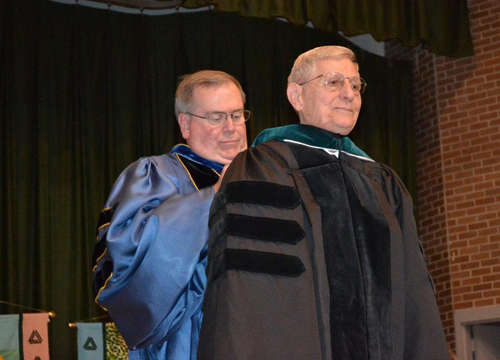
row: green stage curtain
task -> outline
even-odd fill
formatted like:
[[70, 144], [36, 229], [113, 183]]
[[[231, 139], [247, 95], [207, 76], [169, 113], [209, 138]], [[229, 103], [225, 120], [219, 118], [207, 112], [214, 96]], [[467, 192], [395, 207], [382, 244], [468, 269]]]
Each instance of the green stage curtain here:
[[[159, 16], [133, 15], [86, 7], [37, 0], [0, 1], [0, 206], [1, 211], [0, 234], [0, 300], [53, 311], [58, 315], [50, 324], [52, 359], [76, 359], [76, 331], [67, 327], [67, 323], [103, 315], [93, 301], [91, 290], [91, 255], [93, 250], [97, 217], [117, 176], [131, 162], [142, 156], [165, 153], [181, 139], [174, 114], [174, 92], [180, 75], [203, 69], [219, 69], [230, 73], [240, 80], [247, 94], [247, 107], [254, 112], [248, 124], [250, 143], [262, 129], [298, 122], [297, 117], [285, 96], [286, 80], [294, 60], [301, 53], [318, 45], [337, 44], [351, 47], [359, 56], [361, 72], [368, 84], [361, 115], [352, 137], [358, 145], [374, 158], [395, 168], [411, 190], [415, 188], [415, 176], [412, 135], [412, 100], [411, 65], [405, 62], [392, 62], [361, 50], [340, 36], [321, 30], [296, 27], [286, 22], [251, 18], [212, 11]], [[18, 309], [0, 304], [0, 313], [17, 313]]]
[[243, 16], [263, 18], [282, 17], [299, 26], [304, 26], [310, 20], [316, 28], [334, 32], [341, 31], [347, 36], [352, 36], [369, 33], [378, 41], [399, 40], [403, 45], [414, 47], [420, 44], [432, 52], [441, 55], [452, 57], [465, 57], [474, 55], [469, 24], [468, 6], [466, 0], [417, 0], [411, 1], [389, 0], [209, 0], [187, 0], [183, 2], [183, 7], [194, 8], [210, 5], [215, 5], [217, 11], [237, 13]]

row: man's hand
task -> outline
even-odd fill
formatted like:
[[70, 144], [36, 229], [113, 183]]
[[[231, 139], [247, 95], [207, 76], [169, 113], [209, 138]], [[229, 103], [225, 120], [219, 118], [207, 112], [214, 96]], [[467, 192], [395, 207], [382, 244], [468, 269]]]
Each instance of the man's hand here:
[[221, 175], [218, 181], [213, 185], [214, 193], [216, 193], [218, 192], [223, 178], [226, 171], [230, 164], [226, 164], [223, 168], [221, 174]]

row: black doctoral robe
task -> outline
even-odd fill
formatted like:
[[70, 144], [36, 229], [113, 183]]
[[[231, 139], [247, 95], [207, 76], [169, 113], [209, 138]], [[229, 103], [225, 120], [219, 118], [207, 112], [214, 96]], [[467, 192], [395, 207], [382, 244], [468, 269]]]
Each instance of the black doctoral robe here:
[[[364, 359], [369, 360], [405, 359], [447, 359], [447, 348], [432, 286], [417, 233], [411, 197], [398, 177], [391, 169], [368, 158], [347, 138], [340, 140], [320, 129], [299, 125], [270, 130], [256, 141], [274, 139], [247, 150], [236, 157], [225, 175], [222, 187], [211, 206], [207, 289], [205, 295], [204, 316], [198, 353], [199, 360], [288, 359]], [[348, 153], [332, 150], [342, 145]]]

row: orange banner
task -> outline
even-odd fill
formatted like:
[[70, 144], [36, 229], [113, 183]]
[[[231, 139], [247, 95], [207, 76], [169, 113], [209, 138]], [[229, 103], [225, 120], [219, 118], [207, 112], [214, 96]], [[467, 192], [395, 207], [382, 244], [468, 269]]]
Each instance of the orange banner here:
[[48, 326], [49, 318], [48, 313], [34, 313], [30, 314], [23, 314], [23, 346], [24, 358], [26, 359], [49, 360], [49, 347]]

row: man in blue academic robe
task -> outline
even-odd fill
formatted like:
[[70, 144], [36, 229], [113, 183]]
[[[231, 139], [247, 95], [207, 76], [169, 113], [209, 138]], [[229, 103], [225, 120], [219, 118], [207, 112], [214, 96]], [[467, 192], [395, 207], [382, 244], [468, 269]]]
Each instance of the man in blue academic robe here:
[[206, 282], [205, 269], [207, 258], [208, 220], [209, 208], [226, 167], [238, 153], [247, 147], [245, 120], [249, 120], [250, 112], [244, 109], [245, 95], [239, 83], [234, 77], [219, 71], [201, 71], [184, 77], [176, 90], [175, 109], [182, 136], [188, 144], [175, 146], [168, 154], [143, 158], [128, 166], [118, 178], [99, 218], [94, 259], [94, 289], [96, 302], [108, 311], [130, 349], [130, 359], [196, 359], [196, 354], [202, 318], [202, 303]]

